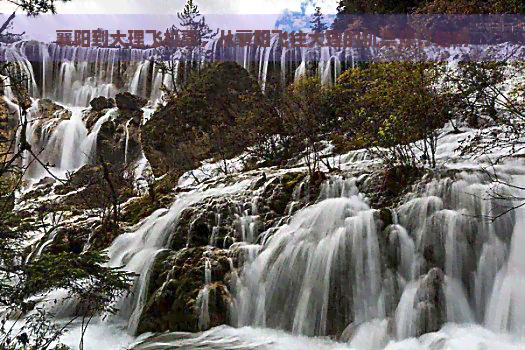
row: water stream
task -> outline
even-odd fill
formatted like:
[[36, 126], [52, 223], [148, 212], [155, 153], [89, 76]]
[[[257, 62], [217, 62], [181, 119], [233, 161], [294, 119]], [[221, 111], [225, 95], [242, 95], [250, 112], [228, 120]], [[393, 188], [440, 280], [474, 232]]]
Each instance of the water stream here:
[[[198, 333], [169, 333], [146, 339], [133, 337], [146, 301], [151, 267], [157, 254], [168, 247], [170, 236], [184, 209], [206, 198], [244, 192], [257, 178], [246, 179], [227, 186], [203, 184], [179, 195], [168, 208], [158, 210], [115, 239], [108, 250], [110, 266], [120, 266], [138, 274], [131, 294], [115, 302], [120, 312], [107, 320], [97, 319], [87, 333], [85, 349], [117, 349], [137, 342], [135, 349], [419, 349], [460, 349], [464, 350], [525, 349], [525, 257], [520, 253], [525, 241], [525, 208], [518, 207], [525, 187], [525, 165], [513, 160], [494, 170], [512, 186], [497, 185], [487, 180], [478, 162], [459, 160], [454, 165], [457, 175], [422, 182], [402, 205], [388, 211], [392, 219], [384, 219], [385, 212], [373, 208], [355, 186], [359, 179], [335, 177], [324, 183], [317, 203], [295, 212], [289, 207], [290, 218], [281, 222], [270, 232], [260, 232], [257, 209], [258, 193], [254, 193], [237, 212], [241, 241], [231, 247], [249, 252], [246, 264], [233, 279], [230, 289], [234, 291], [232, 326], [222, 326]], [[48, 96], [76, 106], [86, 106], [96, 95], [115, 96], [117, 73], [130, 83], [129, 89], [153, 100], [160, 97], [159, 86], [164, 77], [145, 61], [147, 50], [130, 50], [138, 63], [130, 64], [125, 73], [117, 72], [120, 68], [115, 49], [58, 48], [52, 44], [42, 44], [37, 47], [44, 59], [43, 76], [35, 78], [41, 85], [31, 85], [32, 96]], [[116, 108], [108, 110], [88, 132], [83, 121], [81, 108], [68, 108], [73, 112], [67, 120], [55, 115], [43, 124], [32, 123], [26, 137], [41, 153], [44, 160], [53, 164], [57, 174], [74, 170], [90, 161], [96, 150], [98, 132], [105, 121], [115, 117]], [[268, 68], [268, 55], [282, 55], [282, 75], [286, 75], [286, 50], [278, 51], [274, 39], [271, 48], [239, 54], [239, 61], [248, 62], [247, 55], [259, 56], [259, 79], [264, 87]], [[209, 322], [210, 267], [208, 262], [205, 266], [205, 286], [198, 295], [199, 328], [206, 329]], [[438, 144], [438, 159], [449, 159], [459, 136], [443, 135]], [[22, 59], [25, 43], [18, 43], [1, 52], [17, 57], [30, 76], [35, 76], [30, 62]], [[341, 65], [321, 64], [318, 73], [326, 82], [339, 73]], [[344, 160], [345, 165], [367, 164], [370, 160], [365, 151], [348, 154]], [[73, 300], [53, 306], [63, 318], [75, 309]], [[337, 62], [344, 61], [342, 55], [352, 56], [352, 52], [336, 52], [326, 49], [317, 53], [325, 58], [338, 57]], [[62, 340], [77, 349], [79, 329], [75, 327]], [[45, 175], [37, 163], [31, 166], [29, 177], [37, 179]], [[137, 179], [146, 176], [147, 160], [140, 157]], [[97, 75], [91, 76], [90, 66], [81, 61], [96, 61]], [[125, 157], [128, 161], [129, 120], [126, 124]], [[293, 202], [300, 202], [301, 181], [293, 194]], [[349, 344], [335, 341], [341, 334], [350, 334]], [[57, 69], [52, 69], [58, 59], [69, 58]], [[224, 218], [218, 213], [214, 213], [218, 227]], [[297, 75], [301, 75], [306, 66], [299, 66]], [[25, 165], [32, 159], [26, 155]]]

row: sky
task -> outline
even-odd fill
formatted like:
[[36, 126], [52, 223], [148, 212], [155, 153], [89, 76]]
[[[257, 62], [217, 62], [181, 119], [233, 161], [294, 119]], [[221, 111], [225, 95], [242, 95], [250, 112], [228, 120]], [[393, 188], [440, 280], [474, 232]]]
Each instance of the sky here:
[[[182, 10], [186, 1], [184, 0], [73, 0], [72, 2], [66, 3], [57, 3], [57, 12], [60, 14], [174, 14]], [[195, 0], [194, 3], [196, 3], [203, 14], [277, 14], [287, 9], [294, 11], [300, 11], [302, 2], [310, 3], [307, 7], [307, 12], [313, 12], [314, 4], [321, 7], [323, 13], [336, 13], [337, 0], [290, 0], [286, 1], [280, 0]], [[5, 0], [0, 0], [0, 13], [6, 13], [11, 12], [15, 7]]]
[[[174, 15], [183, 10], [186, 0], [73, 0], [67, 3], [57, 2], [57, 16], [49, 15], [43, 15], [36, 18], [29, 18], [22, 16], [16, 16], [12, 32], [17, 33], [26, 32], [26, 37], [45, 42], [56, 40], [56, 30], [96, 29], [101, 27], [110, 30], [162, 30], [174, 23]], [[315, 6], [320, 6], [324, 14], [335, 13], [338, 0], [194, 0], [202, 14], [206, 15], [206, 19], [211, 28], [242, 30], [273, 29], [275, 22], [280, 14], [287, 10], [301, 13], [304, 8], [306, 15], [314, 12]], [[7, 0], [0, 0], [0, 21], [8, 16], [16, 8]]]

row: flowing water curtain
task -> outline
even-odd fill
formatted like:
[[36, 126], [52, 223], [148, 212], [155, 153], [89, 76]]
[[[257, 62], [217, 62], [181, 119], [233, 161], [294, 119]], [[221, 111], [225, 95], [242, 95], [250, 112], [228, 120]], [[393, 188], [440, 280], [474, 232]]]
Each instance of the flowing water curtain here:
[[381, 275], [375, 213], [357, 195], [349, 198], [334, 198], [325, 200], [294, 215], [289, 225], [284, 225], [269, 239], [261, 253], [245, 272], [243, 286], [240, 292], [238, 315], [239, 325], [254, 325], [285, 329], [299, 334], [312, 335], [335, 334], [342, 331], [351, 320], [356, 319], [365, 321], [379, 316], [382, 312], [377, 308], [379, 295], [381, 291]]
[[321, 60], [315, 73], [319, 76], [324, 84], [331, 84], [341, 72], [341, 66], [358, 59], [354, 48], [315, 47], [299, 48], [287, 48], [280, 45], [277, 35], [272, 35], [269, 47], [249, 47], [230, 49], [221, 46], [218, 39], [212, 40], [203, 47], [189, 50], [178, 49], [170, 58], [174, 64], [175, 82], [166, 74], [162, 73], [152, 59], [158, 56], [156, 49], [133, 49], [90, 47], [76, 47], [60, 46], [54, 43], [39, 43], [31, 41], [24, 41], [12, 44], [2, 50], [7, 60], [15, 62], [19, 69], [30, 78], [29, 91], [33, 97], [48, 97], [73, 106], [88, 106], [91, 99], [98, 96], [113, 97], [120, 91], [127, 90], [153, 101], [158, 100], [162, 94], [161, 89], [162, 83], [172, 90], [190, 76], [191, 65], [184, 61], [200, 62], [199, 66], [208, 61], [235, 60], [244, 67], [257, 76], [262, 90], [266, 88], [270, 63], [273, 67], [277, 63], [281, 71], [282, 81], [295, 80], [305, 74], [305, 67], [309, 60]]

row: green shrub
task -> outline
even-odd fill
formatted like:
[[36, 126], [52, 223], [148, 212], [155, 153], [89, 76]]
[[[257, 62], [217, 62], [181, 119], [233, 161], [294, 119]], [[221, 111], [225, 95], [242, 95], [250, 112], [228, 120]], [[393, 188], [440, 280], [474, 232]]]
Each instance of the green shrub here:
[[414, 165], [418, 161], [415, 157], [413, 141], [423, 140], [424, 152], [431, 165], [435, 165], [436, 130], [447, 121], [451, 107], [447, 96], [437, 91], [435, 87], [438, 79], [438, 65], [433, 63], [389, 62], [387, 63], [372, 63], [366, 66], [348, 70], [339, 77], [334, 93], [338, 96], [340, 103], [336, 108], [337, 113], [343, 118], [342, 129], [356, 138], [355, 143], [368, 147], [374, 147], [389, 163], [410, 164]]

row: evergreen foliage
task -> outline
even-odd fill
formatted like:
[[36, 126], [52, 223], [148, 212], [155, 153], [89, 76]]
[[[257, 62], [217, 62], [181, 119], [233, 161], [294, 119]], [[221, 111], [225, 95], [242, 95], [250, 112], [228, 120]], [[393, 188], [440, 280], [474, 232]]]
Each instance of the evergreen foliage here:
[[320, 7], [316, 7], [315, 14], [314, 12], [312, 20], [310, 21], [311, 25], [311, 28], [316, 32], [322, 32], [328, 29], [328, 27], [323, 21], [323, 14], [321, 13], [321, 9]]
[[[183, 11], [177, 14], [177, 16], [181, 23], [181, 29], [188, 30], [197, 30], [199, 38], [200, 45], [204, 39], [213, 39], [218, 33], [219, 29], [216, 31], [212, 30], [206, 22], [204, 16], [202, 16], [196, 4], [192, 0], [188, 0], [184, 7]], [[171, 30], [180, 30], [177, 26], [173, 25]]]
[[49, 13], [56, 14], [56, 3], [59, 1], [64, 2], [68, 2], [72, 0], [0, 0], [0, 2], [5, 1], [17, 6], [17, 8], [29, 15], [34, 16], [45, 13]]

